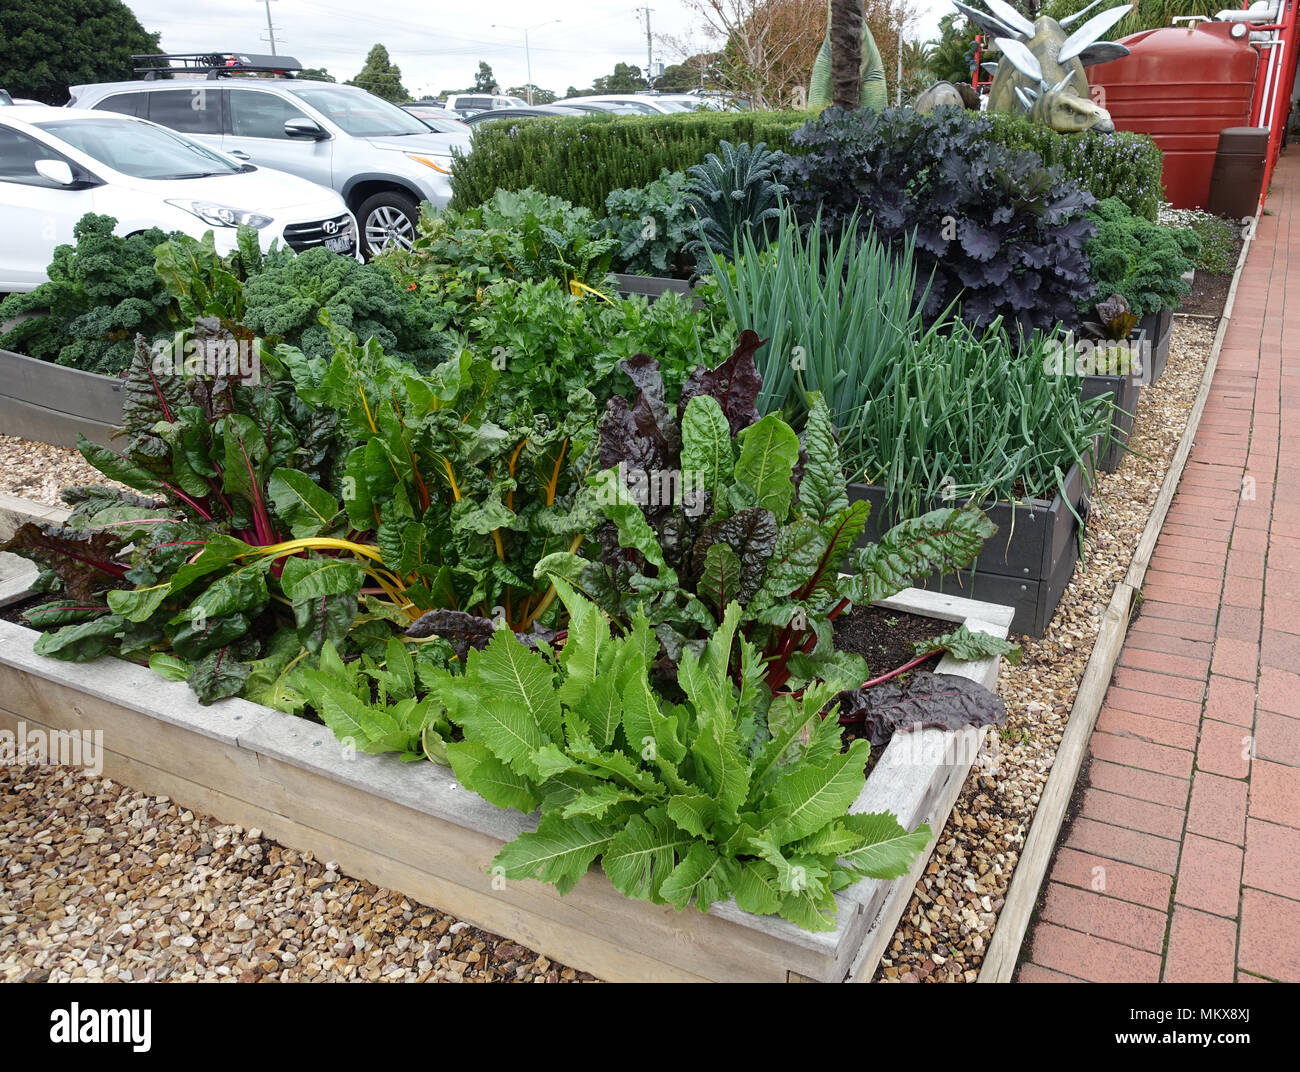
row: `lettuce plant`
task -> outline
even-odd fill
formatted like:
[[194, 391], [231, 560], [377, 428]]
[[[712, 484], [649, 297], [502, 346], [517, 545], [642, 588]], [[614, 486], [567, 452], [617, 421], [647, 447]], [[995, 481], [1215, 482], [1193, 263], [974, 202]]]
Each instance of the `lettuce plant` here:
[[658, 696], [651, 681], [658, 648], [649, 618], [639, 611], [624, 623], [613, 623], [596, 605], [556, 581], [570, 621], [562, 649], [530, 650], [502, 629], [480, 650], [470, 650], [462, 677], [444, 673], [440, 691], [451, 720], [464, 738], [445, 747], [459, 781], [499, 806], [541, 812], [537, 829], [508, 842], [494, 861], [508, 879], [536, 878], [569, 892], [598, 858], [609, 881], [626, 896], [701, 911], [732, 896], [746, 912], [779, 915], [812, 932], [834, 928], [837, 891], [864, 877], [899, 878], [932, 835], [924, 825], [909, 833], [890, 814], [848, 814], [863, 789], [868, 744], [860, 739], [842, 752], [838, 719], [818, 717], [835, 693], [832, 684], [815, 683], [800, 698], [783, 694], [765, 712], [758, 699], [765, 691], [762, 655], [740, 632], [742, 613], [737, 602], [728, 602], [698, 650], [680, 654], [681, 703]]

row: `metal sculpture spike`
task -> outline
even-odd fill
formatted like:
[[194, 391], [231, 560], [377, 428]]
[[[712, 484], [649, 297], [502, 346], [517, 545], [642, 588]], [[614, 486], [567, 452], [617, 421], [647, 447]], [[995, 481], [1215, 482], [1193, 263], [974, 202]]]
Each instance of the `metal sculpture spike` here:
[[985, 33], [994, 38], [1006, 61], [997, 65], [990, 90], [989, 108], [1023, 115], [1063, 133], [1091, 130], [1106, 132], [1115, 129], [1108, 111], [1090, 99], [1085, 67], [1129, 55], [1124, 45], [1097, 40], [1131, 10], [1131, 2], [1096, 14], [1070, 34], [1064, 29], [1102, 1], [1098, 0], [1061, 22], [1043, 15], [1032, 22], [1004, 0], [984, 0], [987, 13], [956, 0], [953, 5]]

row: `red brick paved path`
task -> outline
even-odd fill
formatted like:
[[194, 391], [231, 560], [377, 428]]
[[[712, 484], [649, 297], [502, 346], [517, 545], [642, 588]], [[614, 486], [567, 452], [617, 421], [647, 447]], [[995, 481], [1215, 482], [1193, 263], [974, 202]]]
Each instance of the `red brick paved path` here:
[[1091, 741], [1090, 785], [1045, 885], [1043, 907], [1033, 927], [1019, 981], [1300, 981], [1300, 419], [1300, 149], [1293, 148], [1274, 173], [1272, 190], [1244, 271], [1197, 439], [1143, 585], [1140, 616], [1133, 622]]

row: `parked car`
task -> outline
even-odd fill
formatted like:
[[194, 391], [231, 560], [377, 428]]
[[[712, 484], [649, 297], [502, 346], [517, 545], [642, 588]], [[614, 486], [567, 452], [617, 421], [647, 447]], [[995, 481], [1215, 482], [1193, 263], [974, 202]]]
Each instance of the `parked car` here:
[[73, 86], [71, 106], [109, 111], [150, 119], [241, 160], [291, 173], [337, 190], [360, 223], [363, 251], [367, 257], [395, 245], [409, 248], [414, 238], [421, 200], [442, 208], [449, 200], [453, 150], [470, 151], [468, 132], [438, 133], [410, 113], [359, 88], [292, 78], [231, 76], [229, 68], [215, 68], [206, 80], [178, 78]]
[[573, 117], [583, 114], [591, 114], [575, 109], [552, 105], [539, 105], [530, 107], [488, 110], [468, 117], [465, 122], [470, 128], [488, 122], [492, 122], [502, 119], [540, 117]]
[[0, 106], [12, 106], [14, 102], [9, 93], [0, 87]]
[[466, 123], [460, 118], [458, 113], [449, 113], [444, 109], [427, 105], [408, 105], [400, 105], [403, 110], [419, 119], [432, 130], [439, 133], [467, 133]]
[[527, 102], [519, 97], [481, 93], [469, 93], [467, 94], [449, 94], [445, 100], [445, 108], [473, 114], [497, 108], [527, 107]]
[[43, 282], [56, 245], [73, 242], [73, 227], [87, 212], [115, 217], [119, 234], [127, 235], [153, 227], [200, 236], [212, 230], [219, 251], [232, 251], [240, 223], [257, 228], [263, 249], [277, 240], [299, 251], [321, 245], [343, 254], [356, 255], [356, 222], [338, 193], [303, 178], [237, 161], [181, 134], [145, 120], [108, 112], [38, 106], [0, 109], [0, 273], [0, 292], [28, 291]]
[[566, 98], [566, 103], [588, 103], [597, 104], [606, 103], [620, 105], [643, 114], [673, 114], [696, 110], [695, 105], [687, 105], [672, 99], [645, 94], [607, 94]]

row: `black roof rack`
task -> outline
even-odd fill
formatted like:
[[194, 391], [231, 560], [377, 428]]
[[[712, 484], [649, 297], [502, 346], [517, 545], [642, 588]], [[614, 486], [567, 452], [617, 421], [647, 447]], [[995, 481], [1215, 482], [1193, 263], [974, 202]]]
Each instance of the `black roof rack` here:
[[152, 80], [161, 74], [187, 73], [205, 74], [209, 80], [238, 73], [270, 73], [292, 77], [294, 72], [304, 70], [299, 61], [293, 57], [232, 52], [216, 53], [158, 54], [131, 55], [134, 62], [149, 61], [147, 65], [133, 67], [134, 73], [144, 75], [145, 80]]

